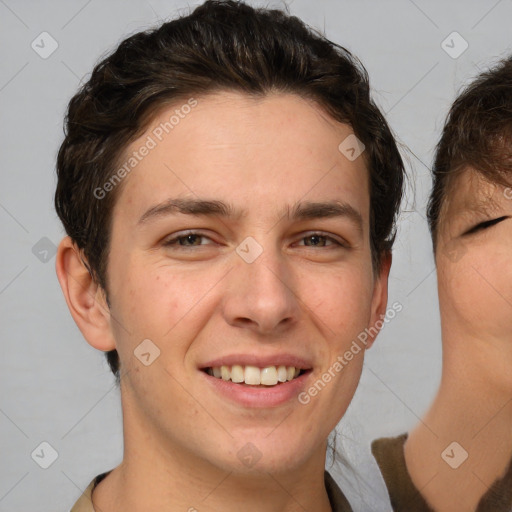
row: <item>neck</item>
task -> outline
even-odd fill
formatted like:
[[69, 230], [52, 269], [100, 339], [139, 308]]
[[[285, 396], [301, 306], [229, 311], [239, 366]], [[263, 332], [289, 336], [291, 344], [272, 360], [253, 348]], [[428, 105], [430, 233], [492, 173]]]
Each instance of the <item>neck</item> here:
[[[446, 339], [443, 332], [443, 345], [452, 347], [452, 352], [445, 352], [443, 358], [443, 371], [441, 385], [433, 403], [421, 422], [411, 431], [405, 446], [405, 457], [408, 470], [416, 487], [437, 512], [453, 511], [474, 512], [483, 496], [498, 478], [502, 478], [507, 471], [512, 455], [512, 391], [505, 377], [501, 379], [499, 375], [508, 375], [509, 362], [504, 360], [507, 347], [479, 340]], [[455, 469], [449, 465], [457, 466], [465, 456], [466, 451], [469, 457]]]
[[227, 512], [255, 512], [263, 510], [271, 512], [297, 512], [305, 510], [317, 510], [321, 512], [332, 512], [324, 481], [326, 442], [319, 447], [308, 461], [299, 468], [290, 464], [291, 469], [284, 472], [249, 470], [242, 472], [219, 467], [173, 443], [169, 436], [156, 431], [146, 423], [135, 418], [127, 404], [123, 402], [124, 428], [124, 461], [117, 467], [98, 485], [93, 494], [93, 503], [96, 511], [120, 512], [126, 510], [141, 512], [149, 510], [181, 510], [191, 512], [211, 512], [221, 510]]

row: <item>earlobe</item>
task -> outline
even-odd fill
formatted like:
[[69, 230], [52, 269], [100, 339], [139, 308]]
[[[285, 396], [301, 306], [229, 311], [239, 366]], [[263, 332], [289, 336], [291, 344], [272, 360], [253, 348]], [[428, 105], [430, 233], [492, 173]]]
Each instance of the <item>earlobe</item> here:
[[63, 239], [59, 245], [56, 257], [56, 273], [68, 307], [75, 322], [89, 344], [100, 351], [108, 351], [116, 348], [110, 322], [111, 318], [104, 291], [93, 278], [83, 261], [81, 252], [68, 235]]
[[382, 257], [379, 273], [376, 277], [375, 282], [372, 301], [371, 323], [369, 329], [369, 335], [367, 341], [367, 348], [370, 348], [373, 344], [384, 323], [383, 320], [386, 314], [387, 303], [388, 299], [388, 281], [392, 260], [391, 252], [390, 251], [385, 254]]

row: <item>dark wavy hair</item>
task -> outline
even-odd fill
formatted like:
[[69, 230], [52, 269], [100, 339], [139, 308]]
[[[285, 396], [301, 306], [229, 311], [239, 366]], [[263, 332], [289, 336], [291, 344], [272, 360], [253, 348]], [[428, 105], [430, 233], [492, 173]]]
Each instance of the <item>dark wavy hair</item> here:
[[427, 216], [435, 251], [441, 208], [460, 174], [471, 168], [489, 182], [508, 187], [512, 181], [512, 56], [501, 61], [491, 69], [481, 74], [462, 91], [453, 104], [447, 117], [440, 140], [437, 146], [433, 169], [433, 185], [427, 208]]
[[[123, 183], [99, 200], [94, 192], [111, 178], [127, 145], [143, 133], [160, 108], [177, 100], [219, 91], [236, 91], [255, 97], [261, 97], [272, 91], [292, 93], [314, 101], [336, 120], [350, 125], [358, 139], [365, 145], [364, 157], [369, 174], [370, 205], [370, 233], [373, 265], [377, 269], [384, 253], [390, 252], [395, 236], [395, 223], [403, 192], [404, 166], [393, 136], [384, 117], [371, 98], [367, 73], [360, 61], [344, 48], [332, 42], [297, 18], [282, 11], [257, 8], [236, 1], [206, 1], [188, 15], [166, 22], [155, 28], [135, 34], [122, 41], [116, 49], [96, 65], [89, 79], [70, 100], [65, 121], [65, 137], [58, 154], [57, 163], [58, 180], [55, 197], [55, 207], [67, 233], [76, 244], [90, 273], [108, 296], [107, 263], [113, 208]], [[116, 350], [107, 353], [107, 361], [119, 380], [119, 358]]]

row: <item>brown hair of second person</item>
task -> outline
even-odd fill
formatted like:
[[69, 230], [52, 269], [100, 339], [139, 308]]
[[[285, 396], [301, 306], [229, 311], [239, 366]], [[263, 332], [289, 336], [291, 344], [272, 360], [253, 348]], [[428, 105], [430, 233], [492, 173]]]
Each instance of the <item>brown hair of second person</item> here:
[[483, 73], [462, 92], [453, 104], [446, 120], [440, 140], [437, 146], [433, 170], [433, 185], [427, 208], [427, 215], [435, 251], [436, 245], [436, 238], [444, 205], [452, 187], [456, 184], [457, 177], [470, 167], [488, 181], [508, 188], [512, 182], [512, 57], [503, 60], [493, 68]]

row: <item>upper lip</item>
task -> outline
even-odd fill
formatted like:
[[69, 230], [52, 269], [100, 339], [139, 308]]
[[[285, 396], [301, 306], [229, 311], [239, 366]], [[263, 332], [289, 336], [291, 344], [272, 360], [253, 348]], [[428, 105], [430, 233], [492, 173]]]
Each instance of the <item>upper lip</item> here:
[[298, 355], [283, 353], [263, 355], [249, 354], [232, 354], [216, 358], [199, 365], [201, 369], [217, 367], [238, 365], [245, 366], [249, 365], [261, 368], [272, 366], [293, 366], [300, 369], [307, 370], [312, 368], [312, 363], [308, 360]]

